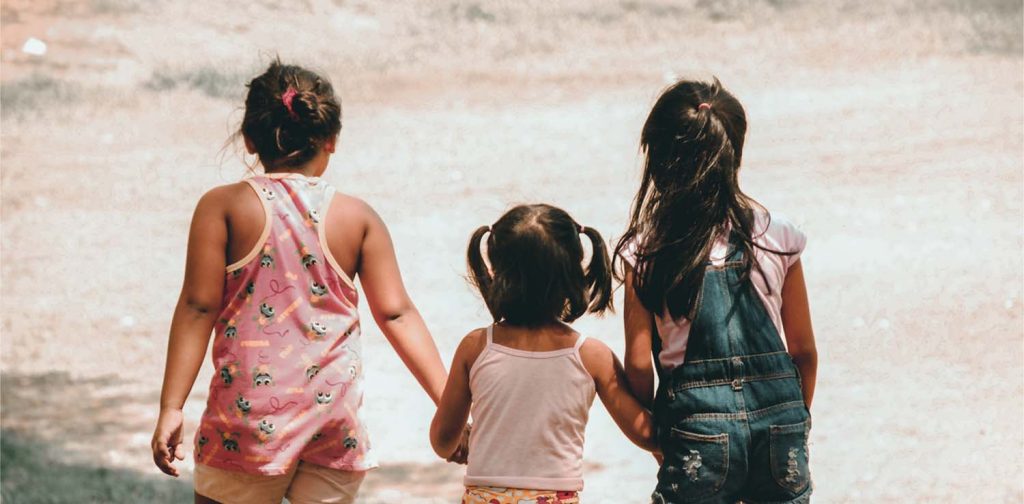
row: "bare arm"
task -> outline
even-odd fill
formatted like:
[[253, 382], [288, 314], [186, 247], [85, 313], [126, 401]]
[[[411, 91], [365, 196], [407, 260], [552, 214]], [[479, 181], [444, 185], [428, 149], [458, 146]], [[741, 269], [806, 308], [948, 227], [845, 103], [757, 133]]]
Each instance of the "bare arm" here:
[[782, 291], [782, 305], [781, 312], [788, 350], [800, 372], [805, 403], [809, 410], [813, 398], [816, 380], [817, 360], [817, 353], [810, 315], [808, 299], [801, 263], [798, 259], [790, 268], [787, 274]]
[[225, 274], [227, 231], [222, 197], [224, 190], [216, 189], [201, 197], [194, 214], [189, 235], [184, 283], [172, 320], [160, 404], [161, 409], [152, 444], [154, 460], [163, 472], [177, 477], [178, 471], [170, 465], [174, 458], [182, 459], [181, 440], [181, 410], [190, 392], [202, 363], [222, 300], [223, 280]]
[[634, 444], [648, 451], [658, 450], [654, 440], [654, 431], [651, 414], [632, 394], [621, 364], [609, 347], [600, 341], [589, 339], [580, 347], [580, 354], [586, 368], [593, 378], [598, 395], [611, 416], [620, 429]]
[[482, 350], [482, 339], [478, 330], [466, 336], [460, 344], [455, 353], [446, 385], [430, 428], [431, 445], [436, 453], [443, 458], [450, 459], [458, 447], [465, 431], [472, 401], [469, 385], [469, 369]]
[[640, 402], [646, 407], [650, 407], [653, 401], [654, 393], [654, 369], [652, 357], [652, 337], [659, 337], [653, 333], [654, 317], [641, 303], [633, 286], [633, 270], [627, 271], [624, 283], [625, 293], [624, 324], [626, 345], [625, 350], [625, 372], [631, 389]]
[[436, 403], [440, 400], [446, 377], [446, 373], [437, 348], [421, 316], [406, 291], [397, 262], [391, 238], [386, 226], [377, 214], [367, 206], [369, 220], [361, 251], [358, 274], [371, 312], [377, 324], [403, 362], [431, 398]]

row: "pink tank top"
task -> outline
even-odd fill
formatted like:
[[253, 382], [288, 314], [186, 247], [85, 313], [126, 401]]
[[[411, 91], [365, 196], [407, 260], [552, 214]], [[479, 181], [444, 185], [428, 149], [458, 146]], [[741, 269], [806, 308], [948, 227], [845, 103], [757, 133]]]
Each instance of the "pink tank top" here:
[[293, 174], [272, 174], [246, 179], [263, 204], [267, 221], [260, 239], [247, 257], [227, 267], [221, 312], [214, 330], [212, 361], [216, 371], [209, 388], [208, 402], [195, 437], [195, 462], [224, 469], [269, 475], [284, 474], [300, 460], [340, 470], [363, 471], [377, 466], [360, 413], [363, 394], [358, 295], [353, 283], [338, 265], [326, 246], [324, 220], [335, 189], [319, 178]]
[[573, 347], [553, 351], [533, 352], [506, 347], [492, 342], [493, 325], [487, 329], [487, 344], [472, 366], [469, 375], [472, 404], [473, 427], [470, 438], [468, 465], [464, 482], [466, 486], [484, 486], [557, 491], [578, 491], [583, 489], [582, 469], [584, 434], [596, 390], [593, 379], [584, 366], [578, 351], [586, 337], [580, 336]]

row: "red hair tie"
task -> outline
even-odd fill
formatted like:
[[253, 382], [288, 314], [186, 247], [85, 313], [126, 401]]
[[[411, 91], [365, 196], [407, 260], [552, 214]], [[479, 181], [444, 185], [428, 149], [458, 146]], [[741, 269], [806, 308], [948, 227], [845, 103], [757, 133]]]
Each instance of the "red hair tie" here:
[[290, 117], [297, 120], [298, 118], [292, 107], [292, 102], [295, 96], [298, 94], [296, 89], [289, 86], [285, 92], [281, 95], [281, 99], [288, 112]]
[[709, 110], [711, 109], [711, 105], [707, 102], [703, 102], [699, 104], [698, 109], [699, 110]]

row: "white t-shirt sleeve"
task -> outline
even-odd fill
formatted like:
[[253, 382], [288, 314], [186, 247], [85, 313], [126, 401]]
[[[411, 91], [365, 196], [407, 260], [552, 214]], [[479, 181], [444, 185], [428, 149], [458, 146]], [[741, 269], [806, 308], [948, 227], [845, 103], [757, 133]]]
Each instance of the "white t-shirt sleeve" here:
[[773, 247], [777, 250], [792, 253], [789, 255], [780, 255], [784, 265], [787, 270], [799, 259], [806, 246], [807, 239], [806, 234], [801, 231], [792, 221], [781, 215], [772, 213], [770, 218], [770, 222], [767, 234]]
[[619, 255], [625, 265], [631, 269], [635, 269], [637, 247], [638, 249], [637, 240], [633, 239], [628, 242]]

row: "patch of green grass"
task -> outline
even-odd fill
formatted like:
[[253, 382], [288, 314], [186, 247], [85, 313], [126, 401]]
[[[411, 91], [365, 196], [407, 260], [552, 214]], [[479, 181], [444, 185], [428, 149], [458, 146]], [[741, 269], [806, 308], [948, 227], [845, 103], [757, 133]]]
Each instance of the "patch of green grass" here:
[[0, 435], [0, 498], [5, 504], [36, 503], [168, 503], [192, 502], [193, 490], [189, 481], [167, 477], [152, 476], [121, 469], [114, 469], [67, 460], [53, 449], [39, 440], [28, 438], [9, 430], [1, 430]]
[[40, 74], [33, 74], [27, 77], [14, 81], [0, 83], [0, 108], [4, 116], [15, 114], [29, 114], [53, 105], [65, 105], [76, 102], [81, 94], [81, 90], [77, 85], [61, 80]]
[[246, 76], [236, 71], [229, 71], [209, 66], [204, 66], [196, 69], [181, 71], [171, 71], [157, 70], [144, 85], [148, 89], [156, 91], [163, 91], [176, 89], [180, 87], [197, 90], [210, 97], [221, 99], [239, 99], [244, 96], [245, 84], [247, 80]]
[[141, 11], [143, 2], [136, 0], [93, 0], [89, 3], [93, 13], [98, 14], [114, 15], [133, 14]]

